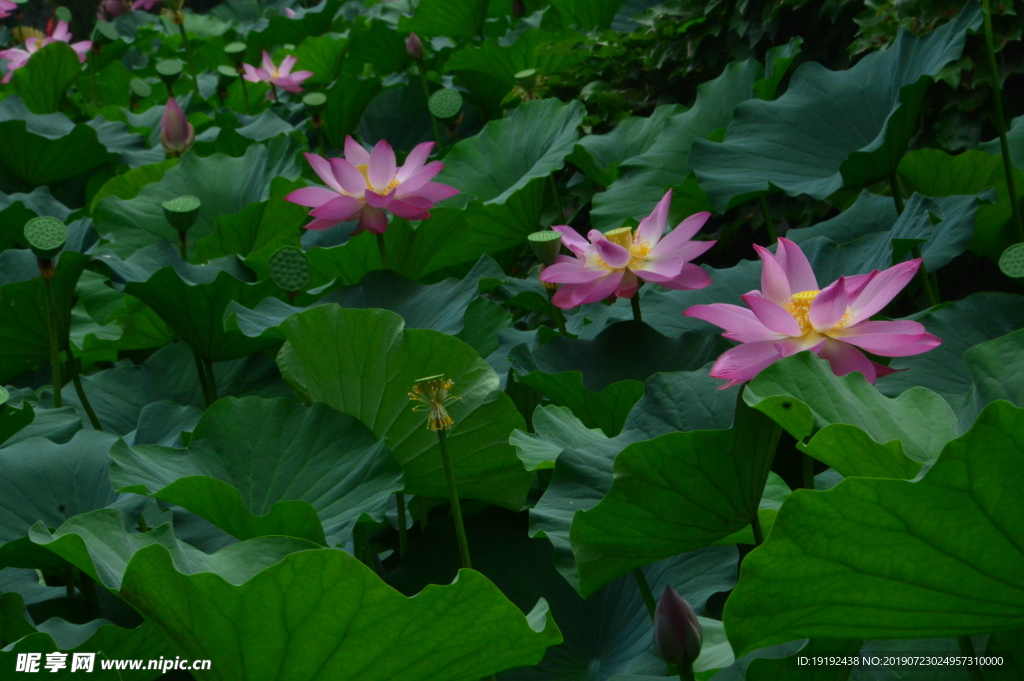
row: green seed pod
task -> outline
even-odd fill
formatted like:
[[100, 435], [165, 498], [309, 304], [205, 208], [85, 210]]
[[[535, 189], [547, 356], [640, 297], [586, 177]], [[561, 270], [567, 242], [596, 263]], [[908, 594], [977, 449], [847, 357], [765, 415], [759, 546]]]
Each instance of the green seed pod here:
[[152, 87], [148, 82], [140, 78], [132, 78], [129, 85], [130, 87], [130, 94], [137, 99], [144, 99], [148, 97], [152, 94]]
[[310, 92], [303, 96], [302, 101], [310, 115], [317, 115], [322, 111], [326, 104], [327, 99], [326, 95], [320, 92]]
[[286, 292], [298, 292], [304, 290], [309, 283], [311, 275], [311, 265], [308, 257], [301, 249], [290, 246], [284, 246], [274, 252], [269, 261], [270, 274], [275, 283]]
[[162, 203], [165, 218], [172, 227], [179, 232], [187, 232], [197, 220], [201, 206], [200, 200], [195, 196], [185, 195]]
[[550, 266], [555, 262], [559, 254], [561, 243], [561, 235], [559, 232], [550, 230], [531, 233], [528, 237], [529, 244], [535, 255], [544, 266]]
[[54, 16], [58, 21], [64, 21], [70, 24], [73, 20], [73, 16], [69, 8], [64, 6], [60, 6], [55, 9]]
[[155, 66], [158, 75], [168, 88], [171, 88], [181, 75], [182, 71], [182, 63], [176, 59], [164, 59], [157, 62]]
[[224, 51], [231, 62], [237, 65], [242, 63], [245, 58], [245, 54], [247, 47], [244, 42], [232, 42], [224, 47]]
[[1001, 271], [1009, 277], [1017, 279], [1024, 278], [1024, 243], [1017, 243], [1006, 248], [999, 259], [999, 266]]
[[55, 257], [64, 247], [68, 236], [67, 228], [63, 222], [53, 217], [37, 217], [28, 221], [24, 228], [24, 235], [36, 257], [43, 260], [49, 260]]
[[238, 77], [238, 73], [234, 67], [226, 65], [219, 65], [217, 68], [217, 74], [220, 80], [225, 83], [229, 83], [233, 80]]
[[92, 37], [95, 42], [104, 43], [112, 43], [117, 41], [120, 37], [119, 33], [113, 24], [107, 21], [102, 20], [98, 20], [93, 31]]
[[428, 100], [428, 106], [430, 111], [436, 118], [447, 121], [455, 120], [461, 112], [463, 100], [461, 94], [457, 91], [453, 89], [444, 88], [433, 93]]
[[518, 85], [527, 91], [531, 90], [535, 86], [537, 73], [536, 69], [525, 69], [515, 74], [514, 77]]

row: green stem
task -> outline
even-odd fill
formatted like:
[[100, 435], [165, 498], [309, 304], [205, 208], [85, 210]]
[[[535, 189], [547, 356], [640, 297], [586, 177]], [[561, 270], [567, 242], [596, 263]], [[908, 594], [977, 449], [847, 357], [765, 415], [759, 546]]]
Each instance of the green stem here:
[[751, 522], [751, 526], [754, 536], [756, 546], [761, 546], [764, 542], [763, 530], [756, 512]]
[[90, 76], [92, 93], [93, 105], [98, 108], [100, 104], [98, 97], [96, 75], [93, 52], [90, 50], [88, 57], [88, 65]]
[[[933, 285], [932, 280], [922, 259], [917, 275], [925, 292], [930, 307], [934, 307], [940, 303], [940, 299], [937, 291], [937, 287]], [[922, 257], [919, 246], [915, 244], [912, 248], [912, 253], [915, 258], [921, 259]]]
[[441, 429], [437, 431], [442, 457], [445, 470], [453, 516], [455, 523], [461, 560], [463, 568], [471, 568], [471, 564], [469, 551], [453, 468], [449, 455], [445, 430]]
[[556, 207], [557, 213], [557, 218], [555, 224], [560, 224], [565, 216], [555, 180], [553, 175], [549, 175], [550, 186]]
[[560, 308], [552, 302], [552, 299], [555, 291], [547, 288], [548, 297], [552, 310], [552, 314], [560, 333], [567, 336], [567, 333], [564, 316]]
[[398, 515], [399, 557], [404, 557], [407, 549], [407, 525], [405, 495], [401, 492], [396, 492], [396, 500]]
[[1024, 241], [1024, 229], [1013, 176], [1013, 169], [1010, 158], [1002, 101], [995, 55], [994, 39], [992, 26], [990, 0], [982, 0], [984, 15], [984, 27], [989, 68], [992, 76], [992, 86], [996, 123], [999, 134], [1002, 157], [1011, 207], [1013, 223], [1019, 241]]
[[189, 262], [187, 254], [187, 233], [184, 231], [178, 231], [179, 239], [179, 252], [183, 262], [187, 263]]
[[193, 352], [198, 375], [201, 386], [203, 397], [207, 407], [209, 407], [212, 403], [210, 399], [210, 391], [207, 377], [203, 361], [197, 351]]
[[80, 582], [79, 589], [82, 594], [86, 604], [86, 611], [90, 619], [95, 619], [100, 616], [101, 610], [96, 589], [96, 584], [93, 579], [83, 572], [79, 571], [78, 575]]
[[137, 525], [141, 533], [145, 533], [151, 531], [144, 519], [141, 513], [137, 518]]
[[429, 520], [428, 515], [429, 510], [425, 498], [421, 496], [415, 496], [419, 509], [421, 531], [427, 528]]
[[802, 464], [802, 485], [804, 489], [812, 490], [815, 488], [814, 481], [814, 459], [809, 455], [807, 453], [801, 452]]
[[178, 24], [186, 52], [186, 57], [189, 68], [189, 72], [193, 82], [194, 91], [199, 95], [199, 90], [196, 70], [190, 42], [187, 37], [186, 31], [182, 22], [181, 24]]
[[893, 196], [893, 198], [898, 214], [902, 214], [904, 210], [904, 202], [899, 187], [897, 175], [894, 171], [889, 177], [891, 191]]
[[208, 406], [218, 400], [216, 380], [214, 372], [212, 360], [203, 357], [206, 372], [209, 391], [209, 398]]
[[66, 593], [67, 598], [74, 598], [75, 594], [75, 568], [69, 565], [65, 569]]
[[630, 299], [631, 306], [632, 308], [634, 321], [638, 322], [642, 322], [642, 316], [640, 306], [639, 293], [638, 289]]
[[654, 619], [657, 605], [656, 601], [643, 572], [641, 568], [637, 567], [632, 572], [650, 616], [652, 620]]
[[61, 391], [63, 383], [61, 377], [57, 314], [51, 279], [45, 276], [43, 277], [47, 310], [47, 318], [50, 341], [50, 348], [54, 393], [54, 406], [58, 408], [62, 407], [62, 396]]
[[103, 430], [100, 422], [87, 397], [82, 384], [78, 367], [70, 343], [70, 338], [65, 342], [65, 348], [68, 359], [67, 365], [77, 394], [82, 405], [94, 429], [99, 431]]
[[377, 233], [376, 236], [378, 248], [380, 255], [382, 269], [390, 269], [389, 266], [388, 256], [384, 234]]
[[758, 198], [764, 218], [766, 228], [768, 232], [770, 240], [772, 244], [777, 243], [778, 235], [777, 229], [771, 217], [769, 207], [764, 196]]
[[[428, 105], [428, 112], [430, 116], [437, 146], [439, 150], [444, 148], [439, 124], [436, 117], [429, 110]], [[426, 78], [422, 61], [418, 64], [420, 72], [420, 79], [425, 97], [425, 102], [429, 102], [430, 97], [430, 93]]]
[[679, 677], [681, 681], [695, 681], [695, 677], [694, 672], [692, 666], [688, 666], [680, 668], [680, 672]]
[[[970, 636], [963, 636], [957, 638], [961, 654], [968, 657], [974, 657], [976, 653]], [[985, 681], [981, 670], [979, 666], [973, 663], [965, 666], [971, 681]]]
[[248, 116], [251, 114], [249, 98], [247, 86], [247, 82], [243, 76], [241, 71], [239, 71], [239, 79], [243, 93], [244, 104], [245, 112]]

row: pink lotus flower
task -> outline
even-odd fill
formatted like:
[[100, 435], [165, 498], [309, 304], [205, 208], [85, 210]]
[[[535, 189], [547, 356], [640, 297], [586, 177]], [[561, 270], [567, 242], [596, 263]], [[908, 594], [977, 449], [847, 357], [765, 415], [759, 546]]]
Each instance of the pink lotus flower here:
[[923, 353], [939, 345], [941, 340], [926, 332], [923, 325], [914, 321], [870, 321], [870, 317], [884, 308], [911, 280], [921, 264], [921, 258], [901, 263], [883, 271], [875, 270], [868, 274], [843, 277], [821, 291], [809, 263], [797, 244], [779, 237], [777, 255], [759, 246], [755, 246], [762, 261], [762, 289], [741, 296], [750, 309], [728, 304], [695, 305], [684, 311], [684, 315], [704, 320], [725, 329], [724, 337], [742, 344], [723, 353], [713, 366], [710, 376], [729, 380], [724, 389], [749, 380], [777, 360], [804, 350], [810, 350], [828, 361], [837, 377], [859, 370], [871, 384], [879, 377], [896, 371], [868, 359], [860, 350], [883, 356], [898, 357]]
[[243, 77], [250, 82], [265, 82], [290, 92], [297, 93], [302, 91], [301, 83], [314, 75], [312, 71], [299, 71], [292, 73], [292, 69], [297, 61], [297, 56], [286, 56], [280, 66], [275, 66], [268, 52], [264, 50], [262, 54], [262, 67], [257, 68], [247, 64], [242, 65], [245, 73]]
[[18, 5], [10, 0], [0, 0], [0, 19], [6, 18], [10, 16], [17, 9]]
[[162, 0], [135, 0], [132, 4], [132, 9], [134, 10], [149, 11], [161, 4]]
[[293, 18], [296, 16], [296, 12], [291, 8], [287, 6], [284, 10], [285, 16], [288, 18]]
[[45, 38], [31, 37], [26, 40], [25, 49], [15, 48], [0, 51], [0, 59], [7, 60], [6, 68], [8, 72], [0, 82], [5, 83], [9, 82], [15, 70], [26, 65], [33, 54], [43, 47], [55, 42], [61, 42], [68, 43], [78, 56], [80, 63], [84, 63], [92, 46], [92, 41], [82, 41], [75, 43], [70, 42], [73, 36], [69, 31], [67, 22], [60, 20], [51, 36]]
[[345, 158], [326, 159], [306, 152], [305, 157], [317, 174], [330, 189], [309, 187], [294, 191], [286, 197], [286, 201], [314, 208], [309, 214], [316, 219], [305, 228], [316, 230], [326, 229], [341, 222], [360, 221], [354, 235], [364, 230], [383, 235], [388, 225], [386, 212], [411, 220], [427, 219], [434, 204], [457, 194], [458, 190], [448, 185], [430, 181], [444, 168], [440, 161], [426, 162], [434, 146], [434, 142], [421, 143], [411, 151], [402, 167], [398, 167], [393, 149], [386, 141], [380, 140], [370, 154], [348, 135], [345, 142]]
[[689, 262], [714, 246], [716, 241], [691, 241], [711, 214], [704, 211], [690, 216], [668, 234], [664, 235], [672, 194], [670, 189], [650, 215], [643, 219], [634, 233], [628, 226], [603, 233], [592, 229], [586, 240], [569, 226], [552, 226], [553, 230], [559, 231], [566, 246], [574, 253], [575, 257], [560, 255], [554, 264], [545, 268], [540, 275], [541, 282], [563, 284], [551, 300], [557, 307], [568, 309], [583, 304], [602, 300], [612, 295], [629, 299], [637, 292], [640, 279], [671, 289], [686, 290], [705, 288], [712, 281], [703, 269]]
[[97, 15], [97, 19], [109, 21], [117, 17], [122, 15], [128, 11], [129, 7], [125, 0], [102, 0], [98, 8]]
[[169, 98], [161, 118], [161, 142], [166, 153], [172, 156], [179, 157], [195, 142], [195, 130], [174, 98]]

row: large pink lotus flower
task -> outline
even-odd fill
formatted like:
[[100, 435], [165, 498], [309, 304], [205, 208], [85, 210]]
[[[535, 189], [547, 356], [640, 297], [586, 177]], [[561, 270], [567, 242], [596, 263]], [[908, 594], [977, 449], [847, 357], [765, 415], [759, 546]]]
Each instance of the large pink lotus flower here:
[[166, 153], [175, 157], [179, 157], [195, 142], [195, 130], [174, 98], [169, 98], [161, 118], [161, 143]]
[[17, 10], [18, 5], [10, 0], [0, 0], [0, 19], [6, 18], [10, 16], [13, 12]]
[[404, 165], [398, 168], [394, 151], [385, 140], [378, 141], [371, 154], [348, 135], [345, 142], [345, 158], [326, 159], [306, 152], [305, 157], [317, 174], [330, 189], [309, 187], [294, 191], [286, 197], [286, 201], [314, 208], [309, 214], [316, 219], [305, 228], [316, 230], [326, 229], [342, 222], [360, 221], [353, 235], [365, 230], [382, 235], [388, 226], [386, 212], [411, 220], [427, 219], [434, 204], [458, 194], [458, 190], [448, 185], [431, 181], [444, 167], [440, 161], [426, 162], [435, 143], [427, 142], [416, 146], [409, 154]]
[[0, 59], [7, 60], [6, 68], [8, 72], [0, 82], [5, 83], [9, 82], [13, 75], [14, 71], [26, 65], [33, 54], [43, 47], [55, 42], [61, 42], [68, 43], [78, 56], [80, 63], [84, 63], [92, 46], [92, 41], [82, 41], [75, 43], [71, 43], [72, 36], [65, 21], [59, 21], [52, 35], [46, 38], [30, 37], [25, 41], [25, 49], [15, 48], [0, 51]]
[[729, 380], [724, 389], [749, 380], [778, 359], [809, 349], [829, 362], [834, 373], [839, 376], [859, 370], [869, 382], [896, 371], [868, 359], [860, 349], [882, 356], [899, 357], [923, 353], [939, 345], [941, 340], [925, 331], [924, 325], [914, 321], [870, 321], [870, 317], [884, 308], [911, 280], [920, 266], [921, 258], [904, 262], [883, 271], [875, 270], [868, 274], [843, 277], [821, 291], [808, 260], [796, 244], [784, 238], [778, 238], [777, 256], [761, 246], [755, 246], [762, 261], [762, 289], [741, 296], [750, 309], [728, 304], [695, 305], [684, 311], [684, 315], [704, 320], [725, 329], [724, 337], [742, 344], [723, 353], [713, 366], [710, 376]]
[[701, 289], [711, 284], [711, 279], [703, 269], [689, 262], [714, 246], [716, 241], [691, 241], [711, 214], [704, 211], [690, 216], [668, 234], [664, 236], [672, 194], [670, 189], [650, 215], [642, 219], [635, 233], [627, 226], [604, 233], [592, 229], [586, 240], [568, 225], [551, 227], [562, 234], [563, 243], [573, 252], [575, 257], [560, 255], [554, 264], [544, 268], [540, 276], [542, 282], [562, 284], [552, 299], [553, 303], [564, 310], [586, 303], [596, 302], [613, 295], [630, 299], [638, 289], [640, 280], [677, 290]]
[[291, 55], [284, 58], [280, 66], [276, 66], [268, 53], [265, 49], [262, 54], [262, 67], [258, 68], [247, 64], [242, 65], [245, 73], [243, 77], [250, 82], [265, 82], [290, 92], [297, 93], [302, 91], [301, 83], [314, 75], [312, 71], [299, 71], [292, 73], [292, 69], [297, 61], [297, 57]]

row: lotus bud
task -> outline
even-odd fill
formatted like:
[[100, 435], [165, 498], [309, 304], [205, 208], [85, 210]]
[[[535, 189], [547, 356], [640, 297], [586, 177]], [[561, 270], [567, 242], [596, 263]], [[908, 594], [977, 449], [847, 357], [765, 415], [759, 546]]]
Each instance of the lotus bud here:
[[419, 61], [423, 59], [424, 55], [424, 47], [422, 42], [415, 32], [412, 32], [407, 38], [405, 44], [407, 54], [411, 59]]
[[513, 0], [512, 5], [512, 15], [517, 18], [523, 18], [526, 14], [526, 8], [524, 0]]
[[174, 98], [169, 98], [161, 120], [161, 141], [166, 153], [175, 157], [181, 156], [195, 141], [195, 130], [193, 125], [189, 123], [183, 111]]
[[667, 662], [681, 668], [690, 668], [699, 655], [702, 645], [702, 628], [692, 608], [671, 586], [666, 585], [657, 606], [654, 621], [654, 643], [657, 654]]

